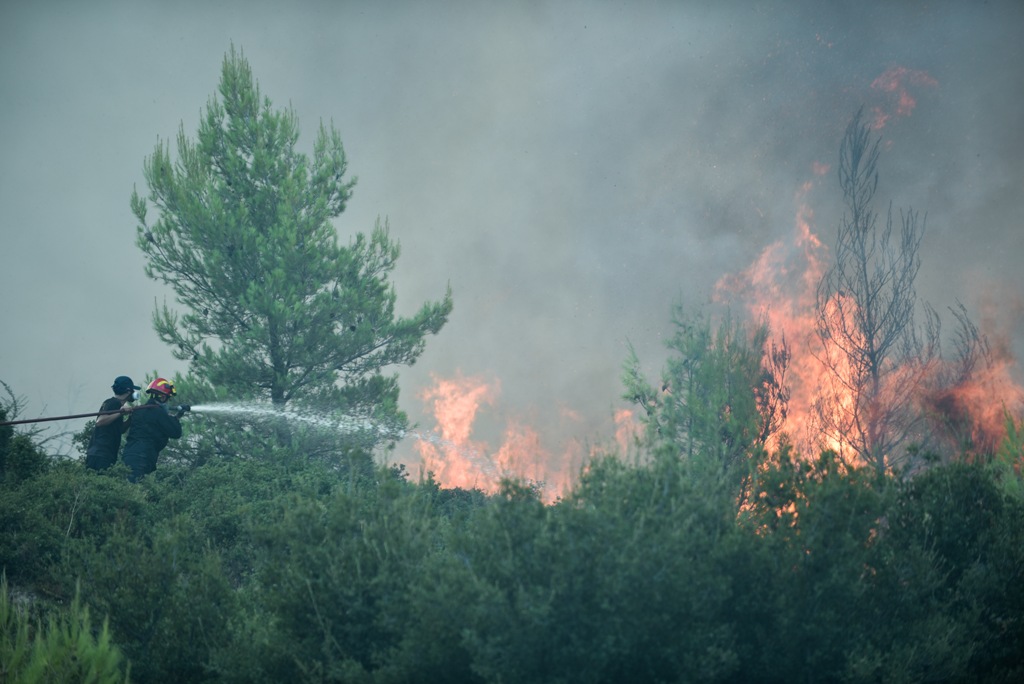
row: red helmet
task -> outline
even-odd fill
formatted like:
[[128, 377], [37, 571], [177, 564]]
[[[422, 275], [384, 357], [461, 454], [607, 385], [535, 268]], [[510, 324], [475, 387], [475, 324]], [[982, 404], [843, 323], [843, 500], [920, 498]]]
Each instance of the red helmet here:
[[161, 394], [170, 397], [174, 396], [176, 392], [173, 384], [166, 379], [158, 377], [149, 384], [146, 390], [148, 394]]

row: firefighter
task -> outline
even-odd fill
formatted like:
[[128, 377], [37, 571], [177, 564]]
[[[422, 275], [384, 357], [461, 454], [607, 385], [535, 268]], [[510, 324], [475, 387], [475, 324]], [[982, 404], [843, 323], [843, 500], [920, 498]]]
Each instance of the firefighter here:
[[131, 469], [130, 480], [136, 482], [142, 477], [154, 471], [160, 451], [165, 447], [170, 439], [178, 439], [183, 434], [180, 419], [188, 407], [181, 407], [173, 414], [166, 403], [176, 394], [174, 385], [166, 379], [158, 377], [148, 385], [146, 392], [150, 397], [149, 401], [134, 412], [122, 458], [125, 464]]
[[95, 470], [103, 470], [115, 464], [121, 444], [121, 435], [128, 430], [131, 423], [131, 414], [132, 407], [127, 405], [139, 397], [137, 391], [142, 388], [134, 384], [131, 378], [126, 376], [118, 376], [111, 387], [114, 395], [103, 402], [99, 412], [107, 414], [97, 417], [86, 455], [85, 467]]

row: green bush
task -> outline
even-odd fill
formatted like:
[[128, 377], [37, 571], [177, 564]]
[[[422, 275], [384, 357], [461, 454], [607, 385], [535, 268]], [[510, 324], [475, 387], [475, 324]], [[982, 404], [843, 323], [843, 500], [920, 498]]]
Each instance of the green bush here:
[[[3, 663], [9, 673], [25, 673], [33, 649], [116, 652], [116, 678], [130, 661], [132, 678], [142, 682], [456, 682], [789, 681], [813, 676], [828, 681], [1019, 681], [1024, 675], [1024, 584], [1024, 502], [1004, 465], [938, 465], [903, 480], [844, 465], [832, 453], [806, 461], [785, 450], [745, 467], [747, 479], [737, 487], [737, 470], [718, 468], [714, 459], [682, 459], [670, 452], [631, 465], [611, 456], [590, 462], [574, 489], [553, 505], [544, 505], [535, 487], [507, 481], [497, 495], [441, 487], [432, 478], [410, 483], [400, 468], [377, 468], [364, 472], [316, 460], [207, 459], [204, 465], [168, 462], [137, 484], [127, 482], [123, 466], [96, 474], [73, 462], [58, 462], [0, 486], [0, 561], [14, 584], [33, 597], [33, 620], [5, 608]], [[89, 631], [87, 614], [107, 616], [106, 629]], [[53, 677], [70, 675], [57, 658]]]
[[431, 500], [403, 481], [385, 477], [380, 484], [352, 489], [342, 484], [326, 498], [295, 494], [282, 503], [280, 522], [258, 530], [257, 538], [261, 551], [255, 589], [248, 595], [257, 607], [252, 614], [257, 617], [272, 616], [271, 630], [255, 626], [243, 631], [247, 642], [233, 644], [243, 652], [253, 651], [245, 660], [265, 663], [262, 678], [267, 681], [359, 681], [386, 665], [398, 647], [404, 627], [409, 621], [408, 588], [414, 584], [435, 537]]
[[113, 643], [106, 621], [97, 633], [92, 627], [88, 608], [81, 605], [77, 594], [66, 612], [53, 613], [44, 623], [33, 624], [25, 612], [13, 605], [5, 575], [0, 580], [0, 681], [63, 684], [67, 682], [80, 682], [84, 684], [104, 684], [128, 681], [127, 669], [119, 648]]
[[75, 578], [82, 574], [77, 558], [89, 549], [102, 545], [113, 530], [124, 525], [134, 531], [143, 519], [147, 509], [143, 492], [125, 481], [121, 467], [97, 474], [84, 468], [80, 463], [64, 461], [55, 464], [44, 472], [19, 482], [17, 486], [0, 488], [0, 526], [6, 531], [0, 538], [0, 563], [11, 578], [20, 584], [31, 582], [37, 591], [58, 600], [69, 600], [73, 594]]

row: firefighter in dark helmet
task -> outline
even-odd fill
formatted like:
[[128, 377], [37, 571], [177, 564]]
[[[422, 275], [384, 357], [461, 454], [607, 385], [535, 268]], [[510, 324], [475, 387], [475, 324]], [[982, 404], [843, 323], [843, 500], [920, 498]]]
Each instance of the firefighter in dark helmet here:
[[151, 397], [146, 404], [133, 411], [132, 420], [122, 458], [131, 470], [130, 478], [133, 482], [154, 471], [160, 451], [165, 447], [170, 439], [179, 439], [182, 434], [180, 419], [187, 408], [182, 406], [176, 413], [171, 413], [166, 403], [176, 394], [173, 384], [163, 378], [158, 377], [149, 384], [145, 392]]
[[127, 405], [131, 403], [139, 396], [135, 390], [142, 389], [126, 376], [117, 376], [112, 386], [114, 396], [104, 401], [100, 409], [101, 416], [97, 417], [86, 455], [86, 467], [95, 470], [103, 470], [115, 464], [121, 444], [121, 436], [130, 427], [131, 407]]

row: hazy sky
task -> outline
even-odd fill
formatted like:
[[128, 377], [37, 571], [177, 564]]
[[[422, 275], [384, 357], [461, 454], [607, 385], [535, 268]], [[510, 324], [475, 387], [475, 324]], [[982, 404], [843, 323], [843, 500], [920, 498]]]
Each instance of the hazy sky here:
[[341, 240], [386, 216], [404, 250], [394, 277], [401, 311], [408, 313], [453, 286], [455, 313], [415, 366], [401, 371], [404, 409], [428, 428], [419, 394], [435, 377], [476, 376], [501, 387], [478, 427], [478, 439], [494, 443], [509, 418], [536, 425], [550, 450], [569, 437], [592, 439], [610, 436], [628, 341], [657, 375], [674, 303], [706, 303], [720, 277], [746, 268], [766, 246], [793, 233], [799, 188], [814, 181], [803, 198], [814, 212], [814, 229], [830, 244], [839, 218], [835, 165], [841, 133], [859, 106], [891, 115], [884, 128], [880, 197], [928, 214], [919, 292], [941, 311], [957, 297], [978, 313], [989, 295], [997, 321], [1021, 353], [1024, 237], [1024, 2], [650, 2], [620, 2], [6, 2], [0, 10], [0, 322], [0, 378], [29, 401], [25, 418], [94, 411], [108, 394], [114, 375], [185, 372], [156, 337], [149, 322], [155, 299], [173, 301], [173, 292], [145, 278], [128, 199], [135, 184], [144, 193], [143, 162], [159, 139], [195, 133], [200, 112], [217, 88], [222, 60], [232, 43], [244, 51], [262, 90], [277, 107], [293, 106], [301, 123], [300, 149], [309, 153], [318, 120], [332, 120], [342, 137], [358, 186], [337, 227]]

